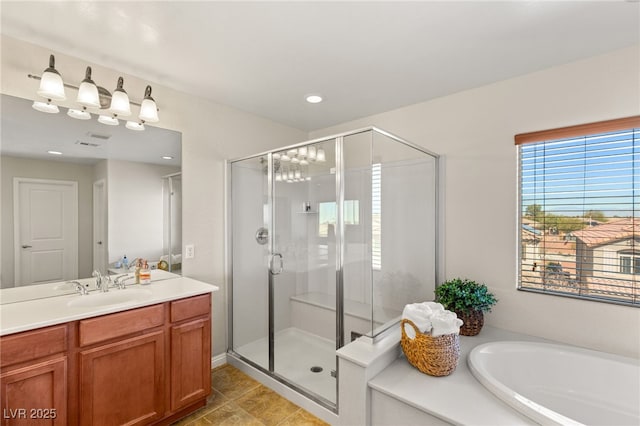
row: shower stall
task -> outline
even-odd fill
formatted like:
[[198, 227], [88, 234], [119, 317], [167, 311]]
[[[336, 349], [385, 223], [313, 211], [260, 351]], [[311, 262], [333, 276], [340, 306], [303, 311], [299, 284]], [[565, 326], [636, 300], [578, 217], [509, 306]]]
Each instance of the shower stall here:
[[311, 141], [227, 162], [229, 273], [229, 355], [255, 368], [318, 403], [337, 412], [337, 367], [336, 350], [360, 335], [374, 339], [396, 324], [406, 303], [433, 299], [436, 279], [438, 156], [384, 131], [371, 127]]

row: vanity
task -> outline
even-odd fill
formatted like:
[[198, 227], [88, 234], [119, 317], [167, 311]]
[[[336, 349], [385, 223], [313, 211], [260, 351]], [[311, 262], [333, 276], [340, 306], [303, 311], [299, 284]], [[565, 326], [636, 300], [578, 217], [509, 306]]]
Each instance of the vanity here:
[[112, 288], [107, 293], [93, 292], [87, 295], [72, 294], [0, 305], [0, 383], [2, 424], [105, 425], [169, 424], [204, 405], [211, 390], [211, 293], [219, 289], [215, 286], [184, 277], [177, 277], [144, 285], [130, 285], [123, 289]]

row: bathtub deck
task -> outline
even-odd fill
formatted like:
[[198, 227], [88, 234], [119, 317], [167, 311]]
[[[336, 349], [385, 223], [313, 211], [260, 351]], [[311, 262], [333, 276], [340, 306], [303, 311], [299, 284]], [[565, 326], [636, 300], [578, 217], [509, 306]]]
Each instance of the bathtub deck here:
[[[483, 385], [474, 378], [466, 363], [468, 353], [477, 345], [493, 341], [508, 340], [547, 342], [547, 340], [485, 326], [479, 336], [461, 336], [460, 341], [461, 348], [460, 361], [456, 369], [451, 375], [444, 377], [434, 377], [421, 373], [413, 367], [402, 356], [369, 382], [369, 387], [375, 392], [379, 392], [389, 401], [393, 400], [407, 405], [449, 423], [471, 425], [531, 425], [536, 423], [519, 413], [485, 389]], [[376, 419], [375, 412], [372, 418]]]

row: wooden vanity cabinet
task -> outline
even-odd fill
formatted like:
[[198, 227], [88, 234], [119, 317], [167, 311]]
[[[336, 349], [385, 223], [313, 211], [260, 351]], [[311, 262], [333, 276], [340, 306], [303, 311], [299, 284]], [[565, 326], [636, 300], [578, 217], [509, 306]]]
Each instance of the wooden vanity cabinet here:
[[68, 344], [66, 324], [16, 334], [4, 337], [0, 341], [0, 410], [2, 417], [1, 425], [67, 425], [68, 360], [67, 353]]
[[[211, 390], [210, 362], [211, 356], [211, 295], [206, 294], [192, 297], [6, 336], [0, 337], [0, 379], [2, 415], [2, 425], [129, 425], [168, 424], [204, 405]], [[32, 415], [40, 418], [29, 417], [31, 408], [53, 410], [55, 418], [45, 419], [45, 411], [33, 411]], [[23, 414], [22, 408], [26, 409], [26, 418], [21, 418]]]
[[211, 391], [211, 377], [210, 373], [211, 365], [210, 349], [211, 345], [210, 298], [209, 294], [192, 298], [171, 302], [171, 319], [172, 325], [170, 329], [171, 343], [171, 399], [171, 411], [178, 410], [208, 396]]

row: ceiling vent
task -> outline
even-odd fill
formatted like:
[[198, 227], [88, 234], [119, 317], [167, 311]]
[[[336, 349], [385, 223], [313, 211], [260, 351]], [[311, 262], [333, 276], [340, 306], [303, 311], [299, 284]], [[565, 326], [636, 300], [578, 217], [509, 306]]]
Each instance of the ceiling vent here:
[[98, 139], [105, 140], [105, 141], [111, 138], [111, 135], [107, 135], [96, 133], [91, 132], [87, 132], [87, 136]]
[[92, 147], [97, 147], [102, 146], [98, 143], [86, 142], [85, 141], [77, 140], [75, 143], [75, 144], [83, 146]]

